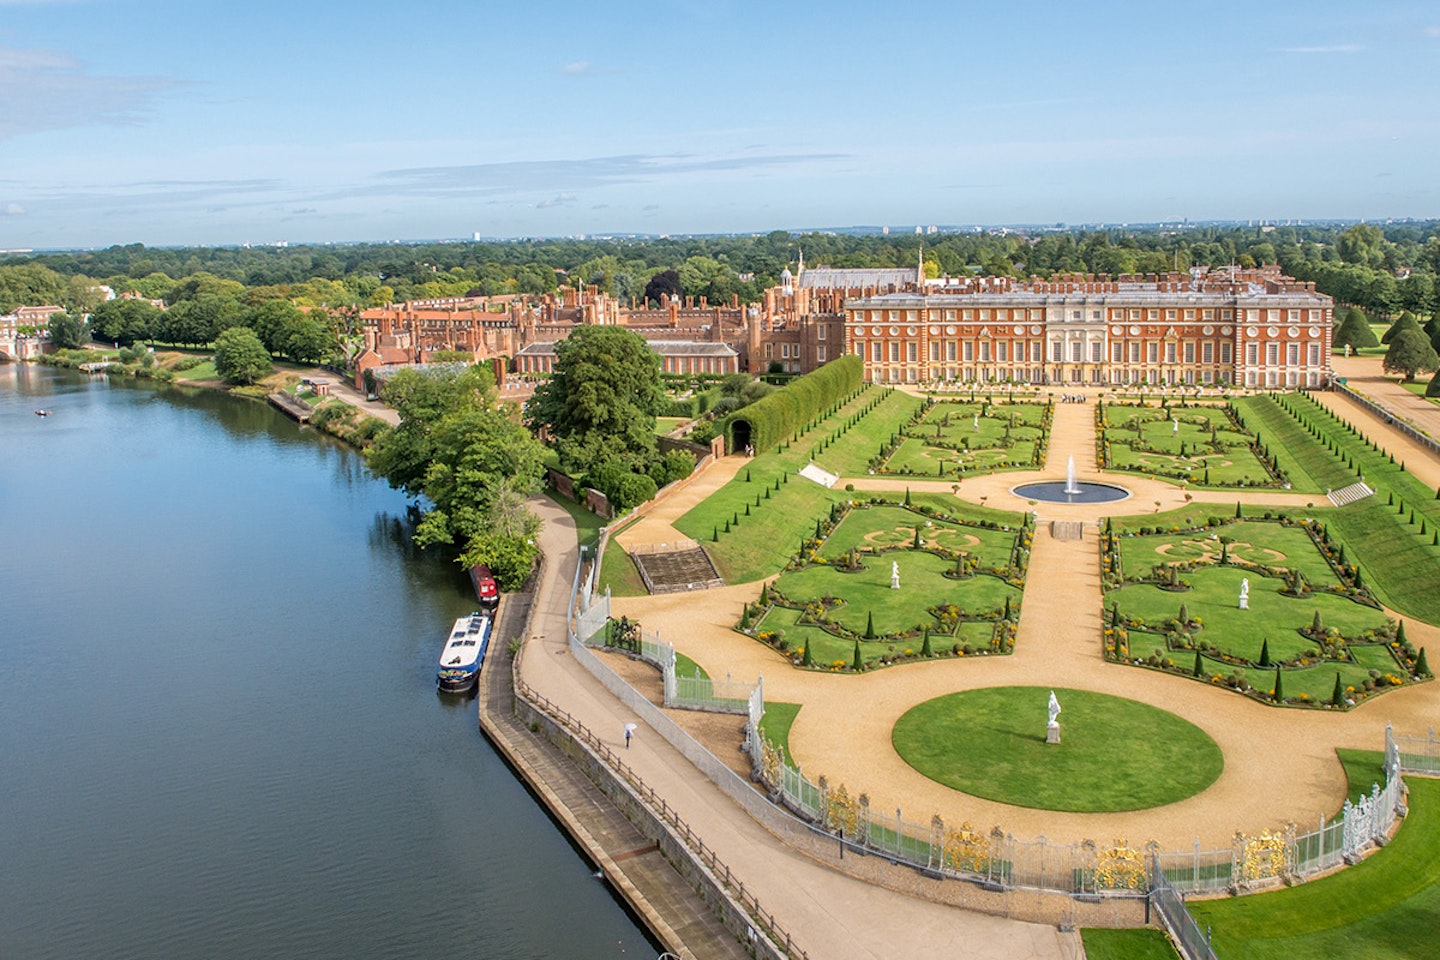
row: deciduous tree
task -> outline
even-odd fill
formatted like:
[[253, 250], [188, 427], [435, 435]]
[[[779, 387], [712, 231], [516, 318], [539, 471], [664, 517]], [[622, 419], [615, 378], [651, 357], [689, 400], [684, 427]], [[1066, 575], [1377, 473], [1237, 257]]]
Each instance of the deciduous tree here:
[[241, 384], [250, 384], [268, 374], [272, 368], [271, 358], [254, 331], [246, 327], [232, 327], [222, 332], [215, 342], [214, 363], [218, 374], [227, 382]]

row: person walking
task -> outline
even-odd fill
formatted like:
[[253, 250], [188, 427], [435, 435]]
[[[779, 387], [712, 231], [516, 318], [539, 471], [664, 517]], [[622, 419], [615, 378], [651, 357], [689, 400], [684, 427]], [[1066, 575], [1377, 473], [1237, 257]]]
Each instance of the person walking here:
[[631, 741], [635, 731], [637, 729], [637, 725], [633, 723], [627, 723], [624, 727], [624, 732], [625, 746], [627, 750], [630, 748]]

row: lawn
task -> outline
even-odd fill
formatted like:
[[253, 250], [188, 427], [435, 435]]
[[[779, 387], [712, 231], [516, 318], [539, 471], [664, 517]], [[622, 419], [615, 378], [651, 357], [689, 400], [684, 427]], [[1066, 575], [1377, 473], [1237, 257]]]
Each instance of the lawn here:
[[[847, 669], [852, 665], [855, 640], [838, 636], [818, 626], [798, 623], [803, 611], [789, 607], [775, 606], [754, 626], [757, 638], [766, 632], [779, 632], [783, 640], [782, 652], [798, 657], [808, 643], [814, 665], [821, 668]], [[988, 652], [996, 640], [996, 622], [987, 620], [960, 621], [947, 631], [932, 629], [932, 649], [937, 655], [946, 651], [963, 656]], [[879, 639], [872, 641], [859, 640], [861, 655], [867, 670], [891, 661], [897, 661], [918, 656], [923, 648], [923, 636], [902, 640]]]
[[735, 478], [685, 514], [674, 524], [683, 534], [703, 542], [727, 583], [753, 582], [784, 568], [804, 537], [812, 536], [816, 520], [828, 516], [831, 505], [851, 496], [838, 489], [829, 489], [798, 476], [798, 471], [813, 458], [827, 469], [841, 474], [863, 472], [865, 453], [879, 436], [888, 437], [921, 401], [908, 395], [873, 386], [863, 390], [836, 413], [793, 442], [754, 458]]
[[[1199, 925], [1213, 927], [1213, 947], [1224, 960], [1278, 960], [1299, 957], [1324, 957], [1333, 960], [1430, 960], [1440, 957], [1440, 821], [1440, 780], [1412, 777], [1407, 780], [1409, 813], [1393, 841], [1358, 865], [1329, 876], [1288, 889], [1231, 899], [1192, 902], [1189, 906]], [[1372, 776], [1362, 776], [1359, 783], [1352, 780], [1352, 791], [1368, 789]]]
[[1347, 547], [1352, 563], [1358, 563], [1379, 600], [1401, 612], [1440, 625], [1440, 592], [1434, 589], [1434, 571], [1440, 558], [1440, 503], [1434, 491], [1411, 475], [1380, 445], [1306, 395], [1287, 394], [1268, 399], [1290, 416], [1299, 431], [1284, 440], [1294, 451], [1306, 449], [1305, 437], [1309, 436], [1310, 457], [1324, 455], [1345, 472], [1345, 482], [1354, 482], [1361, 474], [1377, 494], [1333, 511], [1315, 511]]
[[177, 381], [207, 381], [220, 379], [219, 375], [212, 360], [207, 360], [186, 370], [176, 370], [175, 375]]
[[1154, 929], [1129, 929], [1081, 928], [1082, 940], [1087, 960], [1176, 960], [1178, 955], [1165, 932]]
[[1256, 438], [1236, 421], [1223, 406], [1174, 406], [1162, 408], [1114, 403], [1097, 407], [1101, 463], [1104, 468], [1130, 471], [1204, 487], [1274, 487], [1281, 483], [1259, 458], [1253, 448]]
[[613, 537], [608, 542], [601, 560], [601, 568], [598, 589], [603, 593], [608, 588], [613, 596], [646, 596], [648, 593], [633, 560]]
[[1049, 691], [1040, 687], [994, 687], [945, 695], [913, 707], [897, 721], [891, 736], [896, 750], [912, 767], [936, 782], [975, 796], [1025, 807], [1074, 812], [1110, 812], [1145, 809], [1175, 802], [1202, 791], [1219, 777], [1225, 763], [1218, 745], [1198, 727], [1164, 710], [1127, 699], [1092, 692], [1055, 688], [1060, 707], [1061, 744], [1046, 743], [1046, 707]]
[[761, 736], [783, 750], [786, 757], [790, 757], [789, 742], [789, 733], [802, 704], [766, 701], [765, 710], [759, 725]]
[[996, 470], [1037, 468], [1042, 457], [1046, 432], [1047, 406], [1035, 403], [991, 403], [987, 401], [963, 402], [945, 401], [921, 408], [902, 432], [903, 438], [888, 456], [879, 457], [873, 464], [879, 473], [935, 478], [954, 477], [987, 473]]

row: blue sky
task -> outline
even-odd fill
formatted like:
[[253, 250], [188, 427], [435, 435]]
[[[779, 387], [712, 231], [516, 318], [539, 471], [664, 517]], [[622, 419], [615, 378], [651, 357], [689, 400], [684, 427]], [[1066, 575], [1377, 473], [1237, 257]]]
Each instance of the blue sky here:
[[461, 2], [130, 2], [126, 0], [0, 0], [0, 248], [392, 239], [645, 232], [759, 231], [829, 225], [1158, 221], [1169, 218], [1440, 217], [1440, 5], [1428, 2], [1224, 2], [1202, 5], [1077, 2], [760, 3], [736, 0]]

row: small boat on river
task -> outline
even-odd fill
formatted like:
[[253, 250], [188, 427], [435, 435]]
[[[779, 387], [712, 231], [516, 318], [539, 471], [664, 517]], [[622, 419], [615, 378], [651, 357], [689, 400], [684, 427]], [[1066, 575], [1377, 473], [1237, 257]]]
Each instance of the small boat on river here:
[[443, 692], [465, 692], [475, 687], [492, 630], [492, 619], [479, 611], [456, 620], [442, 649], [437, 676], [437, 684]]

